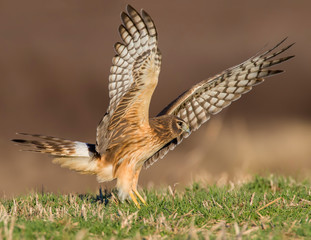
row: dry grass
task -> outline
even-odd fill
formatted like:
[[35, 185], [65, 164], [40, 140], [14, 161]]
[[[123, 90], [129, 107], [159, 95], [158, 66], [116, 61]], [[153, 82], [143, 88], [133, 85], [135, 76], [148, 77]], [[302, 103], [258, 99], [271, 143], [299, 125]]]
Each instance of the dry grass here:
[[0, 207], [0, 239], [31, 239], [35, 238], [44, 239], [68, 239], [119, 239], [123, 238], [150, 239], [219, 239], [230, 238], [241, 239], [246, 238], [265, 239], [271, 237], [275, 239], [302, 238], [311, 237], [311, 191], [310, 184], [306, 182], [302, 183], [290, 179], [270, 176], [266, 178], [256, 177], [247, 183], [226, 185], [222, 187], [212, 186], [202, 183], [193, 185], [181, 191], [171, 187], [161, 190], [150, 189], [144, 192], [148, 200], [148, 205], [139, 210], [131, 203], [120, 203], [109, 193], [102, 195], [69, 195], [39, 194], [35, 193], [13, 199], [1, 200]]

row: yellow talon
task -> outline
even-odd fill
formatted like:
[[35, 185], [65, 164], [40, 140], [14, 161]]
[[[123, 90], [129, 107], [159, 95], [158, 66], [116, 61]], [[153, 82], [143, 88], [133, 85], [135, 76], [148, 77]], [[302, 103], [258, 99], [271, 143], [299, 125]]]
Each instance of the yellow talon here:
[[129, 194], [134, 203], [135, 203], [136, 207], [140, 209], [140, 205], [137, 200], [133, 193], [131, 191]]
[[133, 191], [145, 206], [149, 206], [148, 205], [146, 202], [136, 189], [133, 189]]

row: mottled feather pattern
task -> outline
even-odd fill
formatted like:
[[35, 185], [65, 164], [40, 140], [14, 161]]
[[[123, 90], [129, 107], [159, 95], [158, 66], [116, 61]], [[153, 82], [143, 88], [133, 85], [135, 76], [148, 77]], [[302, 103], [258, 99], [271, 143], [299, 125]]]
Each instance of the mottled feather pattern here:
[[[159, 113], [158, 116], [167, 114], [171, 115], [175, 115], [179, 117], [189, 124], [191, 131], [195, 131], [204, 123], [210, 119], [211, 115], [216, 114], [236, 100], [240, 98], [242, 94], [249, 92], [253, 87], [263, 82], [265, 77], [268, 77], [283, 72], [282, 70], [272, 70], [267, 68], [288, 60], [295, 56], [290, 56], [274, 59], [272, 59], [290, 48], [294, 44], [291, 44], [275, 52], [272, 52], [279, 47], [286, 39], [284, 39], [274, 47], [267, 51], [254, 56], [242, 63], [226, 70], [220, 74], [206, 80], [204, 80], [197, 84], [187, 91], [182, 94]], [[145, 162], [146, 169], [159, 159], [162, 158], [167, 154], [169, 150], [173, 150], [183, 139], [188, 137], [191, 133], [184, 133], [181, 137], [167, 146], [160, 150], [153, 156]]]
[[97, 163], [98, 165], [99, 156], [95, 149], [95, 144], [90, 144], [82, 142], [63, 139], [54, 137], [35, 134], [19, 133], [19, 135], [22, 135], [33, 138], [35, 140], [15, 139], [12, 140], [18, 144], [26, 147], [23, 151], [31, 151], [49, 154], [54, 158], [53, 163], [61, 165], [61, 167], [65, 167], [74, 170], [83, 174], [97, 174], [99, 169]]
[[110, 70], [111, 73], [109, 77], [109, 92], [110, 102], [108, 111], [111, 115], [122, 97], [129, 89], [134, 82], [133, 73], [143, 62], [150, 53], [155, 53], [157, 49], [157, 36], [154, 24], [149, 16], [146, 12], [142, 11], [142, 17], [138, 14], [136, 10], [129, 6], [127, 7], [128, 14], [123, 12], [121, 16], [123, 23], [119, 28], [119, 33], [124, 43], [116, 43], [115, 50], [117, 54], [113, 59], [113, 65]]
[[86, 157], [88, 158], [96, 156], [95, 145], [81, 142], [68, 140], [54, 137], [35, 134], [19, 133], [17, 134], [35, 138], [35, 140], [13, 139], [13, 141], [21, 145], [28, 147], [24, 150], [28, 151], [32, 151], [49, 154], [53, 156], [60, 157]]
[[120, 15], [123, 23], [119, 28], [120, 36], [124, 43], [119, 42], [115, 44], [115, 50], [117, 54], [112, 61], [113, 64], [110, 70], [109, 83], [109, 93], [110, 103], [107, 112], [97, 128], [96, 148], [99, 153], [104, 153], [108, 146], [110, 138], [114, 135], [110, 131], [117, 126], [121, 119], [127, 112], [135, 101], [135, 97], [138, 95], [145, 84], [147, 79], [146, 73], [153, 70], [159, 74], [161, 62], [161, 56], [157, 46], [157, 34], [155, 26], [150, 16], [143, 10], [140, 15], [135, 9], [128, 5], [127, 8], [127, 13], [124, 12]]

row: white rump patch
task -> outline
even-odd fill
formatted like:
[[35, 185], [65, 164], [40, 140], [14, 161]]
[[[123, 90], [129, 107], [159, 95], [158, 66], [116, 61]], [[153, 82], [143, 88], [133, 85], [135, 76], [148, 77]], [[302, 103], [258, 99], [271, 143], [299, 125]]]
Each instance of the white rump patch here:
[[75, 156], [84, 157], [92, 157], [93, 155], [94, 154], [90, 152], [86, 143], [80, 142], [75, 142]]

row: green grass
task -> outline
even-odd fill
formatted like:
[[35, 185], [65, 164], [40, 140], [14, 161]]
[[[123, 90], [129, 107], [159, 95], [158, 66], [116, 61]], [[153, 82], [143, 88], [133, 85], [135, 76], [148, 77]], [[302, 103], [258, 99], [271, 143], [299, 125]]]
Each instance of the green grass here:
[[94, 194], [78, 195], [32, 194], [11, 199], [0, 199], [0, 239], [94, 239], [150, 238], [155, 239], [227, 239], [289, 239], [311, 239], [311, 187], [309, 182], [298, 183], [292, 179], [272, 176], [265, 178], [256, 176], [253, 180], [239, 186], [231, 185], [222, 187], [212, 186], [202, 183], [195, 183], [190, 187], [180, 191], [170, 188], [159, 190], [141, 190], [142, 195], [147, 198], [148, 206], [144, 206], [139, 210], [130, 202], [118, 203], [114, 193], [98, 196]]

